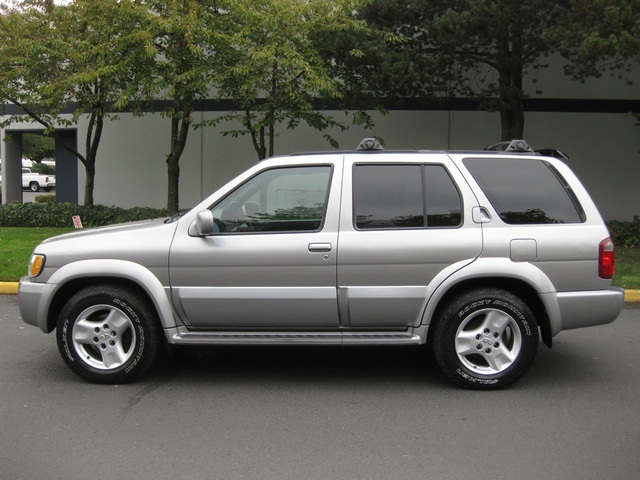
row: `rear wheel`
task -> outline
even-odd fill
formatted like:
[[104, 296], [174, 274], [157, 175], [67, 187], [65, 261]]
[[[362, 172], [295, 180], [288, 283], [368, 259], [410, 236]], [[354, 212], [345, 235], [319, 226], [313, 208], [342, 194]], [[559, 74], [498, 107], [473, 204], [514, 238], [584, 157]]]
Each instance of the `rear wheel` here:
[[38, 192], [40, 188], [39, 183], [34, 181], [29, 184], [30, 191], [34, 192]]
[[437, 323], [433, 345], [436, 358], [443, 372], [458, 385], [468, 388], [481, 389], [489, 389], [502, 388], [516, 381], [524, 375], [535, 358], [539, 339], [538, 328], [532, 313], [528, 307], [519, 297], [501, 289], [479, 289], [467, 292], [453, 299], [444, 310]]
[[114, 285], [95, 285], [80, 291], [69, 300], [61, 312], [57, 326], [57, 341], [60, 354], [70, 368], [78, 375], [90, 381], [100, 383], [125, 383], [133, 380], [145, 372], [153, 363], [162, 347], [162, 333], [157, 321], [157, 314], [144, 296]]

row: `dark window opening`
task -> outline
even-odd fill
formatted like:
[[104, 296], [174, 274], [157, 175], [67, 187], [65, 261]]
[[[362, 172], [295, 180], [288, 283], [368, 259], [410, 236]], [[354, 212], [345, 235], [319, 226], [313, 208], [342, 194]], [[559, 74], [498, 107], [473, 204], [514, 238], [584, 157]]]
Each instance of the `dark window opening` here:
[[509, 224], [541, 224], [564, 223], [583, 223], [586, 219], [583, 208], [567, 182], [553, 166], [542, 160], [530, 159], [517, 160], [498, 158], [469, 158], [464, 160], [464, 164], [469, 170], [502, 220]]
[[454, 227], [461, 225], [461, 200], [458, 190], [444, 167], [440, 165], [407, 164], [393, 165], [376, 164], [374, 165], [356, 165], [354, 175], [354, 223], [357, 229], [392, 229], [438, 227]]

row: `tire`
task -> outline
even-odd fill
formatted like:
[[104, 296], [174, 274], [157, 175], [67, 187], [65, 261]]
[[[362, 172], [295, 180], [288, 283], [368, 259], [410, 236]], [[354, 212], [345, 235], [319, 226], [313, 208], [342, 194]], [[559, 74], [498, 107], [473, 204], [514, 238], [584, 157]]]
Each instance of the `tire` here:
[[155, 311], [146, 298], [139, 294], [121, 287], [110, 285], [95, 285], [80, 291], [70, 298], [63, 308], [58, 318], [56, 335], [59, 352], [66, 363], [77, 375], [91, 382], [110, 384], [129, 382], [139, 377], [153, 364], [164, 344], [162, 333]]
[[29, 184], [29, 187], [30, 191], [34, 192], [38, 192], [40, 188], [39, 183], [34, 181]]
[[518, 297], [502, 289], [477, 289], [465, 293], [455, 298], [447, 305], [438, 319], [434, 335], [433, 348], [436, 359], [443, 372], [456, 384], [465, 388], [484, 390], [503, 388], [515, 382], [523, 376], [532, 364], [536, 354], [539, 341], [539, 332], [534, 316], [526, 304]]

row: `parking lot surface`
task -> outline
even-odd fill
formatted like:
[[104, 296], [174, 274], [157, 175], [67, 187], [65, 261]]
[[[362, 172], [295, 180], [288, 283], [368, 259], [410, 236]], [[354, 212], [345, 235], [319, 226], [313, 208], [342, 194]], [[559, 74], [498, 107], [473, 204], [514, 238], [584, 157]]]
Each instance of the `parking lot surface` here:
[[461, 478], [526, 479], [640, 479], [640, 417], [637, 410], [640, 397], [640, 311], [637, 304], [626, 306], [618, 320], [609, 325], [560, 333], [552, 350], [542, 346], [532, 368], [520, 382], [505, 391], [485, 392], [464, 391], [450, 385], [422, 347], [388, 348], [228, 348], [179, 351], [175, 358], [134, 384], [105, 386], [86, 383], [69, 371], [59, 357], [54, 338], [20, 321], [15, 296], [0, 296], [0, 479], [157, 479], [457, 479]]

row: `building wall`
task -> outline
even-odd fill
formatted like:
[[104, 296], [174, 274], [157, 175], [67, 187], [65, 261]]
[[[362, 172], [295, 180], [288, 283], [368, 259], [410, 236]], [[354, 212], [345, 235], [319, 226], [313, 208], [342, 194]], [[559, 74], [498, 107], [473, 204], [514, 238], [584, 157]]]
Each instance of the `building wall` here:
[[[629, 220], [640, 213], [640, 195], [638, 188], [640, 177], [640, 128], [636, 127], [632, 118], [620, 113], [566, 113], [528, 112], [525, 118], [525, 139], [535, 148], [558, 148], [569, 156], [569, 163], [591, 193], [606, 219]], [[129, 207], [138, 206], [163, 207], [167, 201], [167, 178], [165, 158], [169, 147], [169, 121], [158, 116], [134, 117], [121, 113], [119, 121], [107, 122], [98, 156], [94, 197], [96, 203]], [[478, 149], [499, 141], [500, 124], [497, 113], [482, 112], [412, 111], [392, 111], [386, 116], [374, 112], [376, 126], [375, 133], [384, 140], [386, 149]], [[220, 135], [221, 128], [204, 127], [190, 132], [187, 146], [181, 158], [180, 193], [180, 208], [190, 208], [238, 174], [257, 162], [257, 156], [248, 137], [233, 138]], [[301, 127], [294, 131], [280, 131], [276, 143], [276, 155], [303, 151], [332, 150], [320, 133], [310, 128]], [[359, 128], [353, 128], [346, 132], [334, 134], [343, 149], [354, 149], [363, 137], [371, 136], [372, 132]], [[79, 196], [82, 202], [84, 171], [79, 168]], [[86, 131], [86, 125], [80, 121], [78, 134], [80, 143]], [[202, 119], [213, 118], [217, 113], [206, 112], [200, 115]]]
[[[525, 83], [532, 102], [552, 100], [543, 107], [530, 109], [525, 115], [525, 139], [535, 148], [557, 148], [570, 156], [569, 163], [591, 193], [606, 219], [629, 220], [640, 213], [640, 195], [636, 189], [640, 175], [640, 128], [634, 125], [635, 121], [611, 102], [621, 98], [640, 107], [640, 68], [620, 79], [605, 77], [583, 83], [576, 82], [558, 74], [562, 65], [552, 58], [550, 68], [532, 72]], [[167, 177], [165, 160], [169, 147], [170, 121], [156, 114], [139, 117], [120, 112], [118, 121], [106, 121], [97, 160], [94, 196], [95, 203], [128, 207], [138, 206], [163, 207], [167, 204]], [[347, 131], [333, 133], [343, 149], [354, 149], [362, 138], [376, 134], [384, 140], [386, 149], [478, 149], [500, 141], [499, 113], [494, 112], [451, 110], [407, 110], [392, 110], [388, 115], [373, 113], [376, 126], [373, 133], [356, 126]], [[258, 160], [249, 137], [223, 137], [220, 133], [230, 125], [191, 129], [187, 145], [181, 159], [180, 192], [180, 208], [189, 208]], [[293, 131], [279, 128], [275, 154], [332, 149], [319, 132], [305, 126]], [[78, 201], [83, 202], [85, 174], [82, 165], [78, 163]], [[82, 151], [87, 128], [87, 117], [78, 122], [78, 142]], [[206, 112], [194, 113], [194, 123], [215, 118], [225, 112]], [[13, 125], [11, 129], [34, 129], [33, 124]], [[335, 111], [335, 118], [348, 121], [343, 112]], [[592, 100], [601, 102], [593, 109]]]

